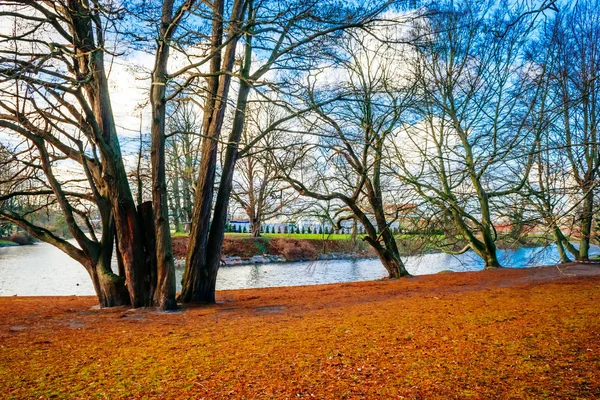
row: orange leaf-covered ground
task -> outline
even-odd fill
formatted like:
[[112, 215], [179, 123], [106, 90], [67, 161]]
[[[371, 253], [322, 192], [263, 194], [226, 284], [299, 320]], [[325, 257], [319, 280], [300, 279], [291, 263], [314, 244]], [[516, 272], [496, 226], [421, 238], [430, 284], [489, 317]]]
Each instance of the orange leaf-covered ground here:
[[218, 292], [219, 305], [189, 308], [177, 313], [158, 313], [152, 310], [92, 309], [94, 297], [0, 298], [0, 398], [9, 398], [243, 398], [254, 399], [315, 398], [594, 398], [600, 398], [600, 266], [573, 265], [559, 269], [555, 267], [432, 275], [399, 280], [302, 287]]

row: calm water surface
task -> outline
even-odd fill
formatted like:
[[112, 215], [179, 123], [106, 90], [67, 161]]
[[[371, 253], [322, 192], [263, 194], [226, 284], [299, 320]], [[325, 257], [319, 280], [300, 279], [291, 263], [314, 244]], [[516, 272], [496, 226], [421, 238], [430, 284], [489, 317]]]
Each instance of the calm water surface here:
[[[46, 243], [41, 243], [30, 246], [0, 248], [0, 296], [67, 295], [94, 295], [92, 283], [84, 268], [59, 250]], [[385, 269], [377, 259], [365, 260], [327, 260], [310, 262], [265, 264], [261, 265], [229, 266], [220, 268], [217, 282], [217, 290], [307, 285], [372, 280], [387, 276]], [[437, 273], [443, 270], [462, 271], [483, 270], [483, 263], [472, 251], [458, 256], [437, 253], [403, 258], [410, 273], [416, 275]], [[499, 250], [500, 261], [505, 267], [521, 268], [537, 265], [553, 264], [559, 260], [555, 246], [550, 246], [545, 248], [524, 248], [516, 250]], [[600, 248], [592, 246], [591, 253], [600, 254]], [[178, 286], [183, 271], [178, 268], [177, 273]]]

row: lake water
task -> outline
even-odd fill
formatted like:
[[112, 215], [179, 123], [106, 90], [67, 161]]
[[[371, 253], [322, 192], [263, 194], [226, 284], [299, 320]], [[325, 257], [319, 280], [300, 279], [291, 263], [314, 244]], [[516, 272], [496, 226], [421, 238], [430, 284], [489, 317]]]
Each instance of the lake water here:
[[[92, 284], [84, 268], [59, 250], [46, 243], [40, 243], [30, 246], [8, 247], [0, 248], [0, 296], [8, 296], [95, 295]], [[362, 260], [322, 260], [313, 262], [281, 263], [221, 267], [217, 281], [217, 290], [323, 284], [329, 283], [374, 280], [388, 275], [378, 259], [364, 259]], [[458, 256], [437, 253], [403, 258], [410, 273], [414, 275], [433, 274], [444, 270], [461, 271], [483, 270], [483, 263], [472, 251]], [[523, 248], [516, 250], [499, 250], [500, 261], [505, 267], [521, 268], [537, 265], [555, 264], [559, 259], [556, 247], [550, 246], [543, 248]], [[180, 289], [180, 281], [183, 270], [177, 269], [178, 292]], [[592, 246], [591, 253], [600, 254], [600, 248]]]

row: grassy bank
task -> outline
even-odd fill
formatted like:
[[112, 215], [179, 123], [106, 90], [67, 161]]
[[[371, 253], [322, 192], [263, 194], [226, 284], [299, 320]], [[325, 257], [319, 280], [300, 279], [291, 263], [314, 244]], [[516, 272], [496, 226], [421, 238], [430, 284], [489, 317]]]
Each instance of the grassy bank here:
[[[270, 234], [255, 238], [247, 234], [226, 234], [223, 245], [223, 257], [240, 257], [246, 260], [254, 256], [266, 254], [282, 256], [286, 261], [314, 260], [322, 254], [336, 253], [355, 254], [359, 257], [373, 257], [376, 255], [365, 242], [358, 240], [354, 242], [346, 235], [341, 235], [328, 239], [323, 239], [318, 235], [288, 235]], [[185, 258], [188, 241], [187, 236], [174, 236], [173, 241], [173, 250], [175, 258]]]
[[[324, 235], [316, 234], [263, 234], [260, 238], [255, 238], [246, 233], [226, 233], [223, 248], [223, 257], [239, 257], [246, 259], [262, 254], [279, 255], [289, 261], [312, 260], [322, 255], [333, 253], [352, 254], [358, 257], [376, 257], [375, 253], [371, 247], [359, 237], [355, 242], [351, 240], [351, 235], [343, 234]], [[439, 250], [443, 236], [432, 236], [403, 234], [396, 237], [400, 254], [406, 256], [431, 252]], [[543, 246], [548, 245], [549, 241], [546, 237], [532, 236], [516, 240], [505, 237], [497, 241], [498, 248], [513, 248]], [[181, 234], [173, 234], [173, 250], [176, 258], [185, 258], [187, 249], [188, 236]], [[457, 242], [454, 246], [454, 250], [459, 250], [465, 246], [464, 242], [457, 238]]]
[[[287, 238], [302, 239], [325, 240], [347, 240], [351, 239], [351, 234], [332, 234], [328, 235], [320, 234], [295, 234], [273, 233], [264, 233], [260, 235], [263, 238]], [[228, 232], [224, 234], [226, 238], [251, 238], [251, 233], [238, 233]], [[178, 232], [172, 233], [172, 237], [186, 237], [189, 235], [187, 233]]]
[[93, 310], [94, 298], [0, 298], [0, 392], [3, 398], [150, 398], [183, 399], [387, 398], [436, 399], [461, 398], [597, 398], [600, 394], [600, 266], [573, 266], [563, 269], [543, 268], [435, 275], [400, 280], [289, 288], [217, 292], [218, 305], [189, 308], [174, 314], [155, 313], [151, 310]]
[[0, 247], [18, 246], [18, 244], [14, 242], [7, 240], [0, 239]]

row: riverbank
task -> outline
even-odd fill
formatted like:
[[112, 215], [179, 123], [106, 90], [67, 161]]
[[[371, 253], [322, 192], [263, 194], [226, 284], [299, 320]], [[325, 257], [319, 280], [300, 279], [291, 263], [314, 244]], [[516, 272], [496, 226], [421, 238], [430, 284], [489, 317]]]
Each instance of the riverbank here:
[[[265, 234], [258, 238], [245, 234], [227, 233], [224, 239], [222, 253], [222, 260], [225, 265], [231, 265], [282, 262], [289, 262], [340, 259], [361, 259], [376, 258], [377, 254], [368, 243], [359, 239], [353, 241], [349, 235], [333, 235], [303, 234], [299, 235], [285, 234]], [[435, 240], [431, 236], [413, 235], [397, 235], [398, 248], [402, 256], [410, 256], [428, 253], [440, 252], [435, 246]], [[533, 236], [518, 241], [507, 238], [500, 238], [497, 243], [498, 249], [515, 249], [547, 246], [551, 241], [543, 237]], [[187, 252], [188, 236], [177, 235], [172, 237], [173, 254], [176, 260], [184, 260]], [[456, 249], [464, 247], [464, 243], [460, 242], [455, 245]]]
[[[359, 240], [353, 242], [348, 235], [337, 235], [333, 238], [319, 238], [319, 235], [303, 235], [299, 238], [275, 234], [271, 235], [266, 235], [256, 238], [241, 234], [229, 234], [224, 238], [222, 253], [222, 259], [226, 265], [279, 262], [310, 261], [319, 259], [370, 258], [376, 257], [375, 253], [366, 243]], [[173, 251], [175, 259], [185, 259], [188, 245], [188, 236], [174, 236], [172, 240]]]
[[12, 247], [24, 245], [29, 245], [33, 244], [38, 241], [32, 236], [26, 233], [22, 232], [18, 232], [13, 234], [8, 237], [0, 237], [0, 247]]
[[566, 266], [428, 275], [394, 281], [379, 281], [302, 287], [224, 291], [217, 292], [218, 305], [187, 308], [180, 312], [165, 314], [151, 310], [95, 309], [93, 297], [0, 297], [0, 392], [4, 398], [72, 397], [141, 398], [401, 398], [598, 398], [600, 391], [600, 271], [599, 265], [570, 264]]

